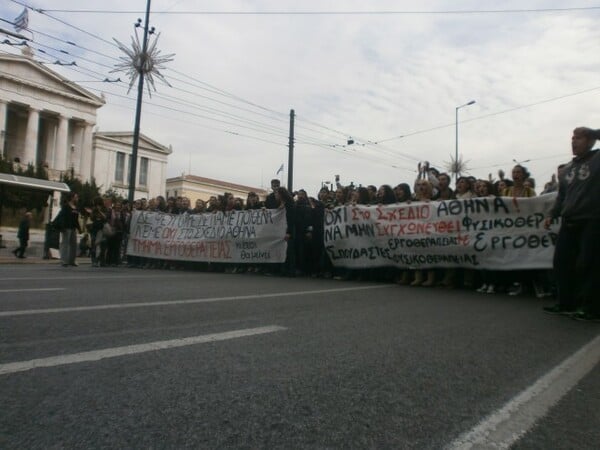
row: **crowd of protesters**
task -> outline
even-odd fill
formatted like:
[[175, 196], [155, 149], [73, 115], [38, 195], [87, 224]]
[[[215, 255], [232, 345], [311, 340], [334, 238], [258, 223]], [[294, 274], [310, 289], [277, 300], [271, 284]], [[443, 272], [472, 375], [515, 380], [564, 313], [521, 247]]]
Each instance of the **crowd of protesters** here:
[[[84, 234], [79, 246], [80, 255], [89, 253], [93, 266], [116, 266], [124, 264], [137, 267], [172, 268], [191, 266], [187, 263], [126, 256], [126, 249], [132, 210], [157, 211], [172, 214], [200, 214], [264, 208], [272, 209], [285, 208], [287, 223], [285, 238], [288, 242], [288, 252], [285, 264], [196, 264], [195, 266], [218, 270], [238, 272], [259, 272], [271, 275], [325, 277], [348, 280], [353, 279], [391, 280], [413, 286], [433, 286], [478, 288], [480, 292], [490, 293], [506, 291], [513, 295], [523, 292], [526, 275], [510, 272], [499, 272], [446, 269], [420, 271], [398, 270], [390, 268], [357, 270], [334, 268], [325, 251], [323, 221], [325, 209], [346, 205], [382, 205], [422, 201], [460, 199], [498, 195], [528, 197], [535, 196], [535, 183], [524, 166], [518, 165], [513, 168], [512, 179], [505, 179], [501, 171], [499, 180], [495, 182], [469, 177], [459, 177], [452, 190], [450, 176], [424, 164], [420, 169], [420, 175], [412, 187], [407, 182], [396, 185], [367, 186], [343, 185], [338, 182], [334, 189], [324, 185], [314, 198], [303, 189], [291, 193], [276, 179], [271, 181], [271, 191], [263, 202], [255, 192], [250, 192], [245, 199], [226, 193], [221, 196], [213, 196], [206, 202], [198, 198], [193, 206], [187, 197], [162, 197], [135, 200], [131, 206], [124, 200], [107, 197], [94, 199], [92, 206], [81, 209], [79, 222], [70, 219], [68, 229], [62, 226], [64, 255], [63, 265], [74, 265], [74, 253], [76, 245], [73, 240], [77, 226]], [[550, 289], [547, 278], [541, 274], [536, 278], [535, 289], [538, 296], [549, 295]], [[69, 218], [75, 209], [71, 195], [60, 212]], [[549, 192], [558, 188], [555, 182], [549, 182], [543, 192]]]
[[[82, 230], [85, 234], [79, 249], [84, 254], [90, 254], [93, 266], [117, 266], [121, 264], [144, 268], [195, 268], [211, 271], [262, 273], [266, 275], [322, 277], [349, 280], [387, 281], [413, 286], [474, 289], [483, 294], [503, 292], [513, 295], [531, 293], [540, 298], [557, 294], [550, 270], [503, 270], [443, 269], [407, 270], [390, 267], [362, 269], [346, 269], [333, 266], [324, 247], [324, 214], [326, 209], [346, 205], [377, 205], [496, 196], [517, 197], [536, 197], [536, 184], [526, 167], [520, 164], [513, 166], [510, 179], [500, 170], [497, 180], [460, 176], [451, 188], [451, 176], [424, 163], [419, 165], [419, 175], [414, 183], [400, 183], [394, 186], [386, 184], [379, 186], [346, 185], [323, 186], [314, 198], [303, 189], [291, 193], [276, 179], [271, 181], [271, 191], [263, 202], [256, 193], [250, 192], [245, 199], [226, 193], [221, 196], [213, 196], [207, 202], [198, 199], [193, 206], [187, 197], [162, 197], [135, 200], [132, 205], [119, 199], [97, 198], [90, 207], [81, 210]], [[262, 208], [272, 209], [285, 208], [288, 227], [284, 238], [288, 243], [285, 264], [236, 264], [170, 261], [128, 256], [126, 250], [131, 212], [135, 210], [156, 211], [172, 214], [202, 214]], [[74, 265], [73, 246], [73, 233], [67, 231], [63, 265]], [[77, 226], [72, 222], [75, 206], [71, 197], [63, 208], [71, 230]], [[540, 194], [558, 191], [560, 185], [554, 175], [551, 181], [545, 184]]]

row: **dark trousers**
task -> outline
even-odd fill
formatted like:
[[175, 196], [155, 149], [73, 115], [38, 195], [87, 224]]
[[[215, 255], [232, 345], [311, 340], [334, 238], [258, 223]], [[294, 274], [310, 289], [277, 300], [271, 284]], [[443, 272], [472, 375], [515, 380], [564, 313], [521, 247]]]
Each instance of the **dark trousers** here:
[[559, 232], [554, 255], [554, 270], [557, 284], [559, 304], [566, 309], [584, 308], [587, 312], [600, 316], [600, 219], [572, 222], [564, 221]]
[[28, 240], [26, 239], [19, 238], [19, 247], [13, 252], [17, 257], [22, 258], [28, 245]]
[[116, 232], [113, 236], [107, 239], [107, 244], [106, 263], [110, 265], [116, 265], [120, 264], [121, 260], [121, 244], [123, 235], [122, 232]]

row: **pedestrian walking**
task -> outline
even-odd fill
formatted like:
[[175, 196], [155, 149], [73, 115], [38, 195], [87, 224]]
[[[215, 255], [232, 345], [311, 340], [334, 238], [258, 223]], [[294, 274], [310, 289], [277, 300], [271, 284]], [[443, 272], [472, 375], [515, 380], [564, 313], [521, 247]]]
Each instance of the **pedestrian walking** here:
[[18, 228], [17, 237], [19, 240], [19, 247], [12, 252], [16, 257], [21, 259], [26, 258], [25, 253], [26, 248], [28, 247], [28, 243], [30, 236], [29, 232], [32, 215], [32, 213], [28, 211], [24, 215], [22, 220], [21, 220]]

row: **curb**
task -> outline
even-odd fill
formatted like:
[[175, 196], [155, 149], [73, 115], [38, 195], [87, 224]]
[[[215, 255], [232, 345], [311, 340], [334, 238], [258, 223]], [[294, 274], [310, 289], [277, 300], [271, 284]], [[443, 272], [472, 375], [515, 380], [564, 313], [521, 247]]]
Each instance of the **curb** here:
[[[33, 256], [27, 257], [23, 259], [12, 256], [13, 255], [9, 256], [0, 256], [0, 265], [7, 265], [14, 264], [12, 265], [35, 264], [41, 264], [60, 265], [61, 263], [60, 259], [44, 259], [40, 257]], [[82, 258], [80, 259], [76, 259], [76, 262], [81, 265], [91, 264], [91, 260], [88, 258]]]

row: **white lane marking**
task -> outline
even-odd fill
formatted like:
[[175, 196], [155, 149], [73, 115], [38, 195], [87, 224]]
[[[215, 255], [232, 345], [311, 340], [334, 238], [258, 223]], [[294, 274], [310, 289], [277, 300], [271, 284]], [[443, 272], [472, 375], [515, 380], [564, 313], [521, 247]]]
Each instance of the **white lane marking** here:
[[0, 376], [19, 372], [28, 371], [37, 368], [58, 366], [85, 362], [98, 361], [103, 359], [143, 353], [147, 352], [174, 348], [251, 336], [276, 332], [286, 330], [286, 327], [276, 326], [265, 326], [256, 328], [236, 330], [232, 331], [163, 341], [158, 341], [141, 344], [110, 348], [104, 349], [37, 359], [26, 361], [13, 362], [0, 365]]
[[[85, 280], [108, 279], [128, 279], [139, 278], [143, 279], [148, 278], [156, 278], [156, 274], [150, 274], [146, 275], [105, 275], [83, 276], [63, 276], [41, 277], [36, 276], [34, 277], [1, 277], [0, 282], [7, 281], [29, 281], [66, 280]], [[161, 279], [166, 278], [180, 278], [184, 277], [184, 274], [161, 274]]]
[[65, 290], [65, 288], [31, 288], [29, 289], [0, 289], [0, 293], [21, 292], [33, 292], [52, 291], [56, 291]]
[[518, 440], [535, 425], [536, 421], [543, 417], [548, 411], [600, 361], [600, 335], [599, 335], [549, 372], [544, 375], [528, 388], [520, 393], [501, 408], [484, 419], [469, 432], [464, 433], [449, 445], [447, 449], [507, 449]]
[[290, 292], [282, 292], [267, 294], [258, 294], [239, 296], [216, 297], [210, 298], [191, 299], [167, 301], [108, 304], [100, 305], [52, 308], [25, 310], [4, 311], [0, 312], [0, 317], [8, 317], [71, 312], [80, 312], [101, 310], [143, 307], [171, 306], [187, 304], [206, 303], [224, 301], [230, 301], [282, 297], [322, 294], [383, 288], [389, 288], [393, 285], [376, 285], [374, 286], [366, 286], [332, 289]]

